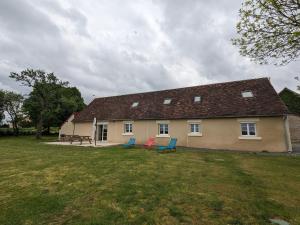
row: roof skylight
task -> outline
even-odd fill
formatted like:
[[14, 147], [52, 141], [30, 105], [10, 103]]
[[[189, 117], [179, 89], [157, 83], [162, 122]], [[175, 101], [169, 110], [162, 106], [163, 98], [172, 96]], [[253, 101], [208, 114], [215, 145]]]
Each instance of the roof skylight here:
[[242, 93], [242, 97], [245, 98], [250, 98], [254, 96], [252, 92], [253, 91], [243, 91]]
[[168, 98], [164, 99], [163, 105], [164, 104], [170, 104], [172, 100], [173, 99]]
[[139, 104], [139, 102], [133, 102], [131, 107], [137, 107]]
[[195, 96], [194, 98], [194, 102], [201, 102], [201, 96]]

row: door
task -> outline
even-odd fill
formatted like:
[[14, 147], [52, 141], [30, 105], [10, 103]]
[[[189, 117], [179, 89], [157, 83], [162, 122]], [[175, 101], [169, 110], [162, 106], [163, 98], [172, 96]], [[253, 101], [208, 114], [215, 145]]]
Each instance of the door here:
[[98, 127], [98, 140], [101, 141], [107, 141], [108, 129], [108, 128], [107, 124], [100, 124]]

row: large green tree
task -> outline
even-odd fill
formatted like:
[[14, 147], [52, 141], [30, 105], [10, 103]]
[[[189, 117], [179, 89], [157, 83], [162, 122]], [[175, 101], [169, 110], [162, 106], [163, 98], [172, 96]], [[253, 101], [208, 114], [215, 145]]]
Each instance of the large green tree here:
[[23, 119], [22, 104], [23, 106], [24, 97], [21, 95], [11, 91], [5, 91], [4, 94], [4, 111], [6, 111], [10, 117], [13, 129], [15, 135], [18, 135], [19, 133], [19, 124]]
[[238, 38], [233, 39], [233, 44], [239, 47], [241, 55], [250, 57], [253, 60], [261, 64], [272, 63], [276, 65], [284, 65], [298, 58], [300, 54], [300, 0], [245, 0], [239, 12], [240, 20], [237, 25]]
[[[48, 110], [44, 112], [43, 126], [49, 133], [49, 128], [52, 126], [60, 126], [73, 112], [77, 112], [82, 110], [85, 106], [84, 101], [79, 90], [75, 87], [63, 87], [58, 85], [55, 89], [54, 87], [52, 93], [48, 98], [47, 105], [48, 103]], [[29, 97], [25, 100], [24, 105], [24, 109], [36, 124], [39, 119], [39, 106], [38, 108], [39, 103], [38, 98], [39, 100], [39, 94], [35, 88], [29, 95]]]
[[[29, 115], [32, 120], [36, 125], [37, 130], [36, 135], [37, 139], [41, 137], [43, 129], [45, 123], [51, 115], [52, 111], [55, 107], [57, 95], [58, 90], [63, 87], [66, 87], [68, 83], [60, 80], [52, 73], [47, 73], [41, 70], [26, 69], [20, 73], [16, 73], [12, 72], [9, 76], [17, 81], [21, 82], [21, 84], [32, 88], [32, 92], [30, 94], [31, 102], [26, 107], [24, 102], [24, 108], [28, 110]], [[33, 110], [29, 110], [30, 108]]]
[[41, 70], [36, 70], [28, 69], [19, 73], [11, 73], [10, 77], [15, 79], [25, 85], [32, 88], [32, 90], [27, 98], [25, 99], [23, 107], [25, 112], [29, 115], [33, 123], [36, 124], [37, 130], [36, 138], [40, 138], [45, 127], [49, 131], [50, 126], [59, 126], [74, 112], [80, 111], [85, 107], [84, 101], [79, 90], [75, 87], [69, 87], [67, 82], [60, 81], [53, 73], [46, 73]]
[[79, 90], [75, 87], [64, 87], [59, 89], [58, 94], [58, 102], [56, 110], [55, 109], [56, 114], [51, 123], [57, 125], [55, 126], [60, 126], [73, 112], [77, 112], [82, 110], [85, 106], [84, 101]]

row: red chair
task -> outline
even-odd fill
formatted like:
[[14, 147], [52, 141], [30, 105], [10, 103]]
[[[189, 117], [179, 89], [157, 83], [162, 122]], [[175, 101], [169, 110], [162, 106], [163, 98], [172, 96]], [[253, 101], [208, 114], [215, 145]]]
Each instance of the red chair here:
[[154, 146], [155, 142], [155, 138], [149, 138], [144, 145], [145, 148], [150, 148]]

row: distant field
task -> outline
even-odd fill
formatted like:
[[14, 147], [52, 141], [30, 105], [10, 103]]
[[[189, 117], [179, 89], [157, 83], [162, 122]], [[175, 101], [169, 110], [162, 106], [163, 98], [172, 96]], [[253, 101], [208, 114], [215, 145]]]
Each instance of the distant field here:
[[164, 224], [269, 224], [269, 218], [278, 218], [283, 219], [293, 224], [300, 224], [300, 157], [288, 155], [256, 154], [227, 152], [179, 150], [175, 153], [162, 154], [138, 148], [125, 150], [118, 147], [102, 148], [92, 148], [45, 145], [29, 136], [27, 137], [0, 137], [0, 224]]

